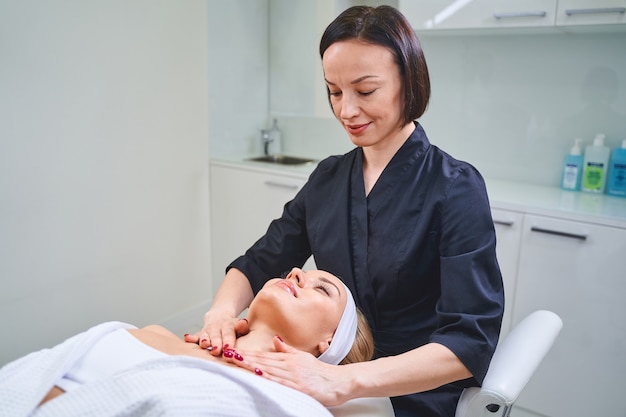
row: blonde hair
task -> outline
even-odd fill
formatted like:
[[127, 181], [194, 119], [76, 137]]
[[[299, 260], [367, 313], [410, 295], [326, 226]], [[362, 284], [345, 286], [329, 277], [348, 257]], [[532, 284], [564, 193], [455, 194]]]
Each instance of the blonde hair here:
[[359, 362], [369, 361], [373, 357], [374, 351], [374, 339], [368, 322], [361, 310], [357, 308], [357, 333], [352, 347], [348, 354], [339, 364], [342, 365]]

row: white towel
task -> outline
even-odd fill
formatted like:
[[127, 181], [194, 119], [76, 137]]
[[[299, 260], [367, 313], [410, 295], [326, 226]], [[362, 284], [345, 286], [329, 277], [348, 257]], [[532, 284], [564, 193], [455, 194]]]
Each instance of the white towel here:
[[8, 364], [0, 370], [0, 415], [15, 417], [62, 417], [165, 416], [310, 416], [331, 417], [330, 412], [312, 397], [243, 370], [191, 357], [181, 356], [170, 356], [150, 361], [94, 383], [87, 384], [60, 396], [38, 408], [37, 405], [58, 379], [103, 335], [115, 329], [133, 327], [123, 323], [109, 322], [94, 327], [52, 348], [35, 352]]

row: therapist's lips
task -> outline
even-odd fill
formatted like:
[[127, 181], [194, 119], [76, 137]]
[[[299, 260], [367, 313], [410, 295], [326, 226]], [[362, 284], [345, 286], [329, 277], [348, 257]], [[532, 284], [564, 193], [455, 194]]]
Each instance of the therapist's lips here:
[[364, 124], [345, 124], [346, 129], [349, 133], [354, 135], [358, 135], [362, 133], [369, 127], [370, 123], [366, 123]]
[[297, 297], [297, 292], [292, 282], [287, 280], [283, 280], [278, 282], [275, 284], [283, 288], [292, 295], [292, 296]]

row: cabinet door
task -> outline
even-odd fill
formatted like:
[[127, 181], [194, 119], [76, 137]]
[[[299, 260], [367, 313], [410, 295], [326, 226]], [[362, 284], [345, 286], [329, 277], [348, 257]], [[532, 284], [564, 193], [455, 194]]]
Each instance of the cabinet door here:
[[552, 310], [563, 319], [564, 326], [555, 344], [517, 401], [518, 406], [552, 417], [624, 416], [623, 395], [626, 384], [626, 304], [623, 299], [626, 292], [626, 230], [538, 216], [525, 215], [512, 322], [516, 323], [532, 311], [539, 309]]
[[513, 307], [514, 295], [516, 284], [518, 259], [522, 227], [523, 215], [522, 213], [506, 210], [496, 209], [492, 208], [492, 215], [495, 227], [497, 240], [496, 249], [498, 261], [502, 274], [505, 293], [505, 309], [500, 337], [502, 338], [509, 332], [511, 323]]
[[399, 0], [399, 9], [407, 18], [415, 30], [465, 29], [508, 27], [512, 28], [521, 27], [554, 26], [557, 0], [518, 0], [512, 1], [488, 0]]
[[241, 255], [264, 234], [271, 221], [281, 215], [284, 204], [293, 198], [305, 182], [305, 179], [221, 166], [211, 166], [211, 225], [212, 267], [214, 289], [218, 288], [223, 278], [225, 269], [228, 264]]
[[556, 22], [558, 26], [574, 26], [599, 25], [626, 24], [626, 0], [559, 0], [558, 3]]

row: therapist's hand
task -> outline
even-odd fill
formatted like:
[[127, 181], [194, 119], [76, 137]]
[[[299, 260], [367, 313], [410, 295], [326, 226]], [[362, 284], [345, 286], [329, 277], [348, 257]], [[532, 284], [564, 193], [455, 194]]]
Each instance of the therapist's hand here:
[[247, 319], [234, 318], [228, 314], [220, 311], [211, 309], [204, 316], [204, 326], [200, 331], [192, 335], [188, 334], [184, 336], [184, 341], [198, 344], [201, 348], [206, 349], [210, 347], [211, 354], [216, 356], [221, 354], [224, 345], [228, 345], [233, 346], [237, 336], [247, 334], [249, 330]]
[[335, 406], [342, 404], [349, 399], [350, 376], [349, 365], [339, 366], [330, 365], [322, 362], [309, 353], [298, 350], [281, 341], [279, 337], [274, 337], [274, 346], [277, 352], [268, 352], [237, 350], [234, 355], [225, 354], [225, 359], [260, 376], [305, 393], [315, 398], [326, 407]]

